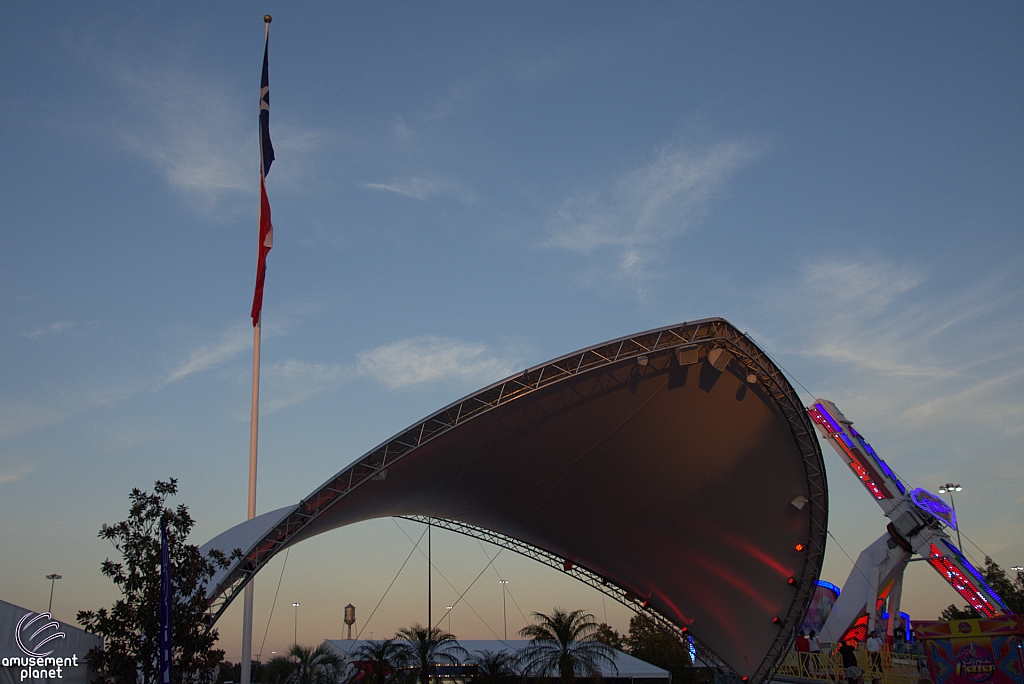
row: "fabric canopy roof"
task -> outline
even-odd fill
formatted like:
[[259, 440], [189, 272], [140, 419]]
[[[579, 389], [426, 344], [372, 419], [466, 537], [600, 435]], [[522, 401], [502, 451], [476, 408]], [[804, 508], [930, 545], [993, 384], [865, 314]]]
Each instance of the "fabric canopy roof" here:
[[266, 514], [213, 540], [206, 548], [231, 549], [231, 539], [244, 539], [245, 558], [214, 580], [209, 595], [223, 604], [277, 551], [323, 532], [363, 520], [385, 516], [421, 516], [461, 522], [516, 539], [566, 560], [566, 569], [581, 567], [613, 585], [636, 608], [685, 629], [733, 670], [758, 682], [767, 677], [801, 620], [819, 572], [824, 543], [827, 502], [822, 457], [804, 410], [783, 375], [747, 337], [719, 318], [639, 334], [586, 349], [529, 370], [457, 402], [393, 438], [337, 474], [297, 506]]

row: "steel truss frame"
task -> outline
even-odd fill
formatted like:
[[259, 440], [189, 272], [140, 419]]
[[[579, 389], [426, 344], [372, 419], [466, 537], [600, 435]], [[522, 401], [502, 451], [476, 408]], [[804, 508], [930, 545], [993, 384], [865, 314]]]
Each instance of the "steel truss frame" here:
[[[684, 633], [674, 622], [640, 597], [589, 569], [543, 549], [512, 537], [470, 524], [447, 519], [416, 515], [408, 516], [397, 516], [403, 519], [430, 525], [483, 541], [524, 556], [555, 569], [560, 570], [618, 602], [649, 620], [674, 639], [688, 647], [681, 638], [684, 634], [690, 636], [688, 631]], [[727, 670], [727, 667], [719, 657], [697, 637], [693, 637], [695, 647], [700, 657], [720, 669]]]
[[[783, 657], [798, 628], [820, 573], [825, 550], [828, 498], [824, 462], [813, 427], [800, 399], [782, 372], [750, 338], [723, 319], [711, 318], [665, 327], [613, 340], [554, 359], [498, 382], [445, 407], [382, 443], [321, 485], [250, 549], [243, 549], [242, 558], [213, 589], [206, 617], [210, 629], [254, 575], [324, 512], [354, 490], [373, 479], [382, 477], [388, 468], [419, 447], [466, 422], [524, 396], [560, 382], [625, 360], [636, 359], [643, 365], [656, 361], [665, 365], [676, 352], [696, 350], [703, 355], [715, 348], [725, 349], [769, 395], [788, 424], [792, 436], [802, 456], [809, 488], [810, 528], [803, 568], [795, 580], [796, 591], [786, 614], [780, 617], [778, 637], [751, 679], [751, 684], [767, 681]], [[658, 624], [667, 619], [659, 614]]]

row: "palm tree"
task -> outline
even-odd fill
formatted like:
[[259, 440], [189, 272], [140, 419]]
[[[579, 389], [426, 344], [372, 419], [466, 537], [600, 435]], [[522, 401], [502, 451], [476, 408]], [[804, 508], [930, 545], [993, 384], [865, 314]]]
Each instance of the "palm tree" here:
[[475, 684], [508, 684], [517, 674], [515, 666], [515, 656], [511, 653], [504, 651], [495, 651], [483, 650], [473, 654], [472, 661], [477, 666], [477, 671], [471, 682]]
[[400, 629], [395, 638], [400, 640], [401, 658], [403, 664], [417, 668], [419, 672], [418, 677], [420, 684], [429, 684], [431, 666], [438, 664], [456, 665], [468, 657], [468, 653], [458, 643], [455, 636], [436, 627], [428, 628], [415, 623], [409, 627]]
[[527, 646], [520, 656], [524, 673], [542, 675], [559, 672], [562, 684], [573, 684], [577, 673], [589, 675], [592, 679], [599, 679], [602, 665], [608, 666], [617, 673], [613, 649], [597, 639], [598, 625], [592, 615], [582, 610], [569, 611], [556, 607], [551, 615], [533, 613], [536, 624], [529, 625], [520, 630], [520, 635], [531, 639], [532, 643]]
[[367, 641], [352, 652], [352, 660], [357, 660], [370, 664], [366, 681], [369, 684], [385, 684], [397, 665], [402, 661], [403, 652], [400, 644], [396, 643], [393, 639], [381, 641]]
[[332, 684], [337, 680], [342, 664], [341, 658], [327, 647], [322, 644], [316, 648], [293, 645], [287, 656], [297, 665], [294, 671], [286, 680], [287, 684]]
[[268, 661], [262, 669], [261, 681], [267, 684], [284, 684], [296, 668], [295, 662], [284, 656], [275, 656]]

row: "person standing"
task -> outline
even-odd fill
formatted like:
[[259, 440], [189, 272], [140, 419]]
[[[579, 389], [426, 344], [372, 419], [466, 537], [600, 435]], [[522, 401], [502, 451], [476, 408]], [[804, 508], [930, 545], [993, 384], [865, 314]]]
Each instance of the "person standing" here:
[[808, 637], [809, 654], [809, 671], [815, 675], [821, 671], [820, 646], [815, 630], [811, 630]]
[[842, 660], [848, 684], [858, 684], [864, 672], [857, 664], [856, 641], [850, 640], [844, 643], [838, 650]]
[[805, 653], [809, 652], [809, 641], [803, 630], [801, 630], [795, 640], [794, 645], [794, 650], [800, 653]]
[[879, 673], [882, 671], [881, 662], [881, 654], [880, 652], [882, 643], [876, 631], [872, 631], [866, 641], [866, 646], [869, 653], [870, 661], [870, 667], [873, 673]]

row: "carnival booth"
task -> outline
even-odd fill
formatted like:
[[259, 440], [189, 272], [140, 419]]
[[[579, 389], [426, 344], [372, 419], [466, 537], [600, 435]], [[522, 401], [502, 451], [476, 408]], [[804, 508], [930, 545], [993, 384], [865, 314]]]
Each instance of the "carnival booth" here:
[[935, 684], [1024, 684], [1024, 620], [1019, 614], [991, 618], [914, 623], [917, 638], [923, 640], [927, 652], [931, 677]]

